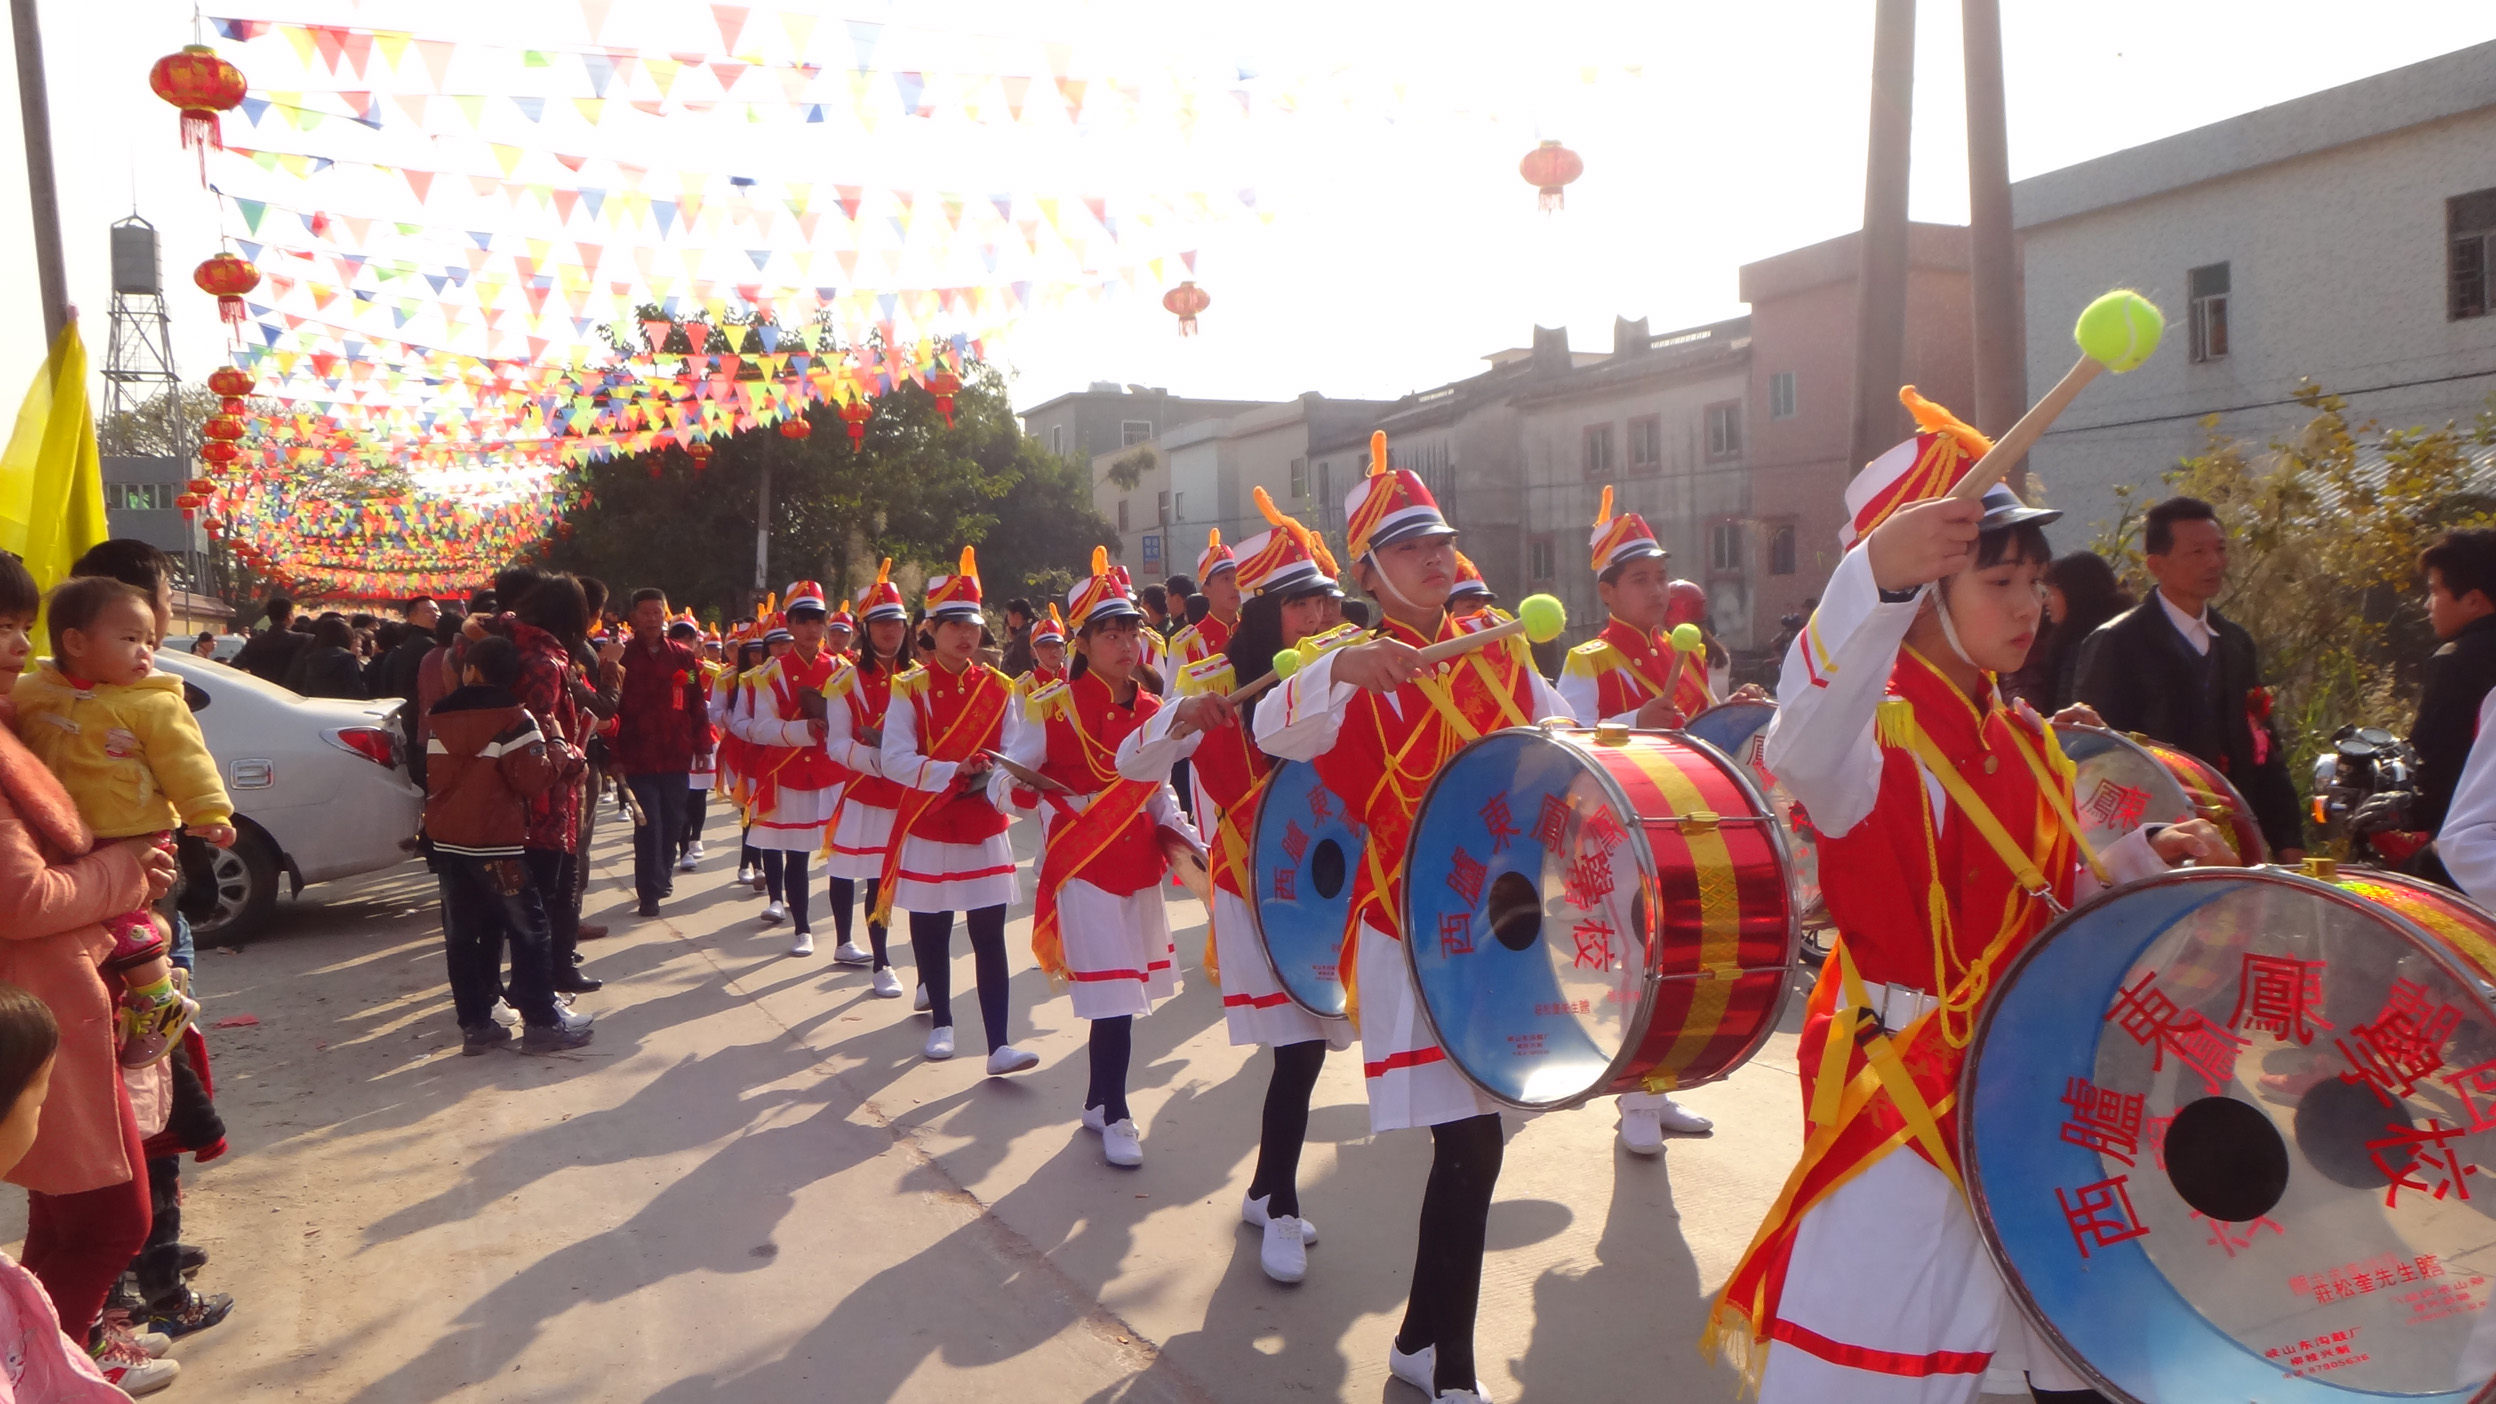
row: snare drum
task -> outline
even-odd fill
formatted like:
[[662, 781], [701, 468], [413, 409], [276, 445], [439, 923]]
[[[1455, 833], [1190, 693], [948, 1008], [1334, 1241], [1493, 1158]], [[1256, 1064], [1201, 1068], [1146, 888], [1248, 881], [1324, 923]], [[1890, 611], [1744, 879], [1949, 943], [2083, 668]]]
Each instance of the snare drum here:
[[2056, 739], [2076, 768], [2074, 810], [2084, 838], [2099, 852], [2146, 823], [2171, 824], [2198, 817], [2211, 820], [2229, 840], [2244, 864], [2265, 862], [2270, 855], [2244, 801], [2224, 777], [2189, 754], [2163, 744], [2093, 726], [2057, 724]]
[[1975, 1217], [2018, 1301], [2111, 1398], [2135, 1401], [2479, 1400], [2496, 1374], [2496, 1235], [2488, 1231], [2496, 1190], [2496, 918], [2444, 889], [2372, 872], [2329, 883], [2276, 869], [2181, 870], [2106, 893], [2055, 923], [1999, 975], [1974, 1034], [1961, 1084], [1961, 1162]]
[[1253, 914], [1261, 946], [1274, 969], [1280, 987], [1298, 1006], [1319, 1017], [1343, 1018], [1348, 1004], [1338, 967], [1350, 917], [1354, 870], [1366, 844], [1366, 831], [1306, 762], [1278, 761], [1264, 789], [1257, 814], [1252, 855], [1252, 888], [1246, 905]]
[[1436, 776], [1419, 809], [1405, 858], [1403, 942], [1423, 1010], [1449, 1060], [1484, 1094], [1529, 1111], [1568, 1107], [1600, 1094], [1685, 1087], [1724, 1077], [1749, 1058], [1775, 1027], [1789, 991], [1798, 934], [1785, 835], [1746, 772], [1717, 749], [1679, 734], [1612, 727], [1507, 729], [1469, 744]]
[[1816, 836], [1795, 800], [1767, 771], [1763, 758], [1766, 730], [1776, 714], [1775, 702], [1739, 698], [1712, 706], [1689, 720], [1682, 730], [1711, 744], [1744, 766], [1771, 806], [1787, 836], [1802, 923], [1806, 932], [1822, 932], [1832, 927], [1818, 880]]

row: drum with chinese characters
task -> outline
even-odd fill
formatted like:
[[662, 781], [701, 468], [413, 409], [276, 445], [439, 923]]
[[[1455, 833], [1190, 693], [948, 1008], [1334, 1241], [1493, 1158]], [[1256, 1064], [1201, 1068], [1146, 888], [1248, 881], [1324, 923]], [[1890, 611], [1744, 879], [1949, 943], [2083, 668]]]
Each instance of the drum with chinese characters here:
[[1679, 733], [1549, 726], [1503, 730], [1471, 743], [1440, 772], [1423, 798], [1405, 855], [1403, 942], [1423, 1010], [1449, 1060], [1479, 1089], [1504, 1104], [1534, 1111], [1568, 1107], [1600, 1094], [1685, 1087], [1722, 1078], [1748, 1059], [1777, 1025], [1795, 963], [1798, 925], [1785, 832], [1744, 769], [1716, 748]]
[[1769, 802], [1787, 834], [1803, 928], [1807, 934], [1825, 932], [1833, 925], [1820, 891], [1815, 835], [1795, 799], [1767, 772], [1763, 757], [1766, 732], [1777, 711], [1775, 702], [1744, 698], [1719, 703], [1690, 718], [1682, 730], [1707, 742], [1744, 765]]
[[1343, 1017], [1348, 1003], [1338, 968], [1353, 898], [1353, 865], [1362, 859], [1367, 832], [1305, 762], [1278, 762], [1265, 786], [1256, 819], [1251, 862], [1253, 886], [1248, 905], [1256, 921], [1261, 944], [1285, 993], [1299, 1006], [1321, 1017]]
[[2186, 752], [2146, 739], [2097, 727], [2065, 723], [2054, 726], [2057, 741], [2076, 768], [2074, 810], [2084, 838], [2100, 851], [2144, 824], [2171, 824], [2198, 817], [2212, 821], [2236, 850], [2242, 864], [2267, 862], [2269, 853], [2247, 804], [2223, 776]]
[[2057, 921], [1999, 973], [1969, 1045], [1958, 1097], [1961, 1168], [1978, 1225], [2022, 1308], [2113, 1400], [2162, 1401], [2487, 1400], [2496, 1365], [2496, 917], [2445, 889], [2371, 872], [2322, 881], [2284, 869], [2183, 869], [2107, 892]]

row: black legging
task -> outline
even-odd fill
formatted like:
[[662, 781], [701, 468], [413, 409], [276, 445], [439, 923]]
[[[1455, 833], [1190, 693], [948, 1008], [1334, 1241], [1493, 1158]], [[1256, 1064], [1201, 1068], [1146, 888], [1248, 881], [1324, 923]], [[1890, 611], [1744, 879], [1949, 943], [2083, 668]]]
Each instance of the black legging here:
[[[970, 911], [964, 915], [975, 960], [975, 979], [989, 1051], [1007, 1044], [1008, 980], [1004, 942], [1007, 906], [1000, 904]], [[911, 945], [919, 981], [926, 991], [934, 1027], [953, 1026], [950, 978], [950, 939], [954, 916], [953, 912], [915, 912], [910, 913]]]
[[807, 873], [808, 854], [801, 850], [763, 849], [762, 853], [768, 894], [772, 901], [785, 901], [796, 933], [809, 933], [809, 881]]
[[1270, 1217], [1299, 1216], [1295, 1179], [1306, 1133], [1311, 1096], [1328, 1050], [1324, 1040], [1311, 1040], [1273, 1047], [1273, 1068], [1264, 1105], [1258, 1161], [1248, 1192], [1250, 1198], [1267, 1197]]
[[[847, 943], [851, 940], [854, 916], [853, 910], [858, 904], [857, 883], [851, 878], [834, 876], [829, 879], [828, 892], [833, 921], [839, 942]], [[884, 925], [869, 920], [868, 928], [873, 956], [873, 970], [883, 970], [889, 966], [887, 929]]]
[[1434, 1157], [1420, 1216], [1417, 1253], [1407, 1311], [1394, 1343], [1397, 1350], [1409, 1355], [1426, 1346], [1436, 1346], [1434, 1391], [1473, 1390], [1477, 1381], [1473, 1345], [1488, 1213], [1504, 1153], [1499, 1116], [1485, 1114], [1432, 1126]]
[[2037, 1404], [2111, 1404], [2101, 1393], [2092, 1389], [2072, 1390], [2046, 1390], [2032, 1386], [2029, 1391]]
[[1084, 1105], [1086, 1109], [1101, 1107], [1104, 1123], [1113, 1124], [1131, 1117], [1126, 1098], [1126, 1083], [1131, 1059], [1133, 1018], [1129, 1015], [1092, 1019], [1089, 1041], [1089, 1083]]
[[749, 869], [762, 867], [761, 851], [750, 843], [750, 825], [746, 825], [741, 832], [740, 868]]

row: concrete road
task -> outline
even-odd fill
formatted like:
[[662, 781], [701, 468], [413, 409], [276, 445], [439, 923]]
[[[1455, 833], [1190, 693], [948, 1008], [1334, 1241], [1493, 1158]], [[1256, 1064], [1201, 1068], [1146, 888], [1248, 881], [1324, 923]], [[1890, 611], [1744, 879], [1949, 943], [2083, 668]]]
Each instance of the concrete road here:
[[[923, 1062], [924, 1016], [870, 995], [865, 971], [832, 965], [827, 920], [814, 959], [784, 957], [787, 930], [758, 924], [761, 899], [729, 882], [736, 860], [714, 806], [713, 855], [652, 921], [634, 919], [623, 824], [605, 817], [588, 910], [617, 934], [590, 945], [598, 1041], [576, 1056], [458, 1055], [429, 876], [418, 864], [284, 905], [274, 928], [239, 952], [202, 951], [198, 975], [208, 1022], [252, 1014], [259, 1024], [210, 1033], [233, 1155], [187, 1172], [186, 1237], [215, 1255], [199, 1283], [241, 1302], [229, 1323], [181, 1345], [178, 1397], [353, 1401], [1049, 1401], [1417, 1401], [1384, 1367], [1405, 1296], [1429, 1145], [1424, 1132], [1369, 1136], [1356, 1056], [1334, 1056], [1316, 1088], [1302, 1206], [1323, 1232], [1303, 1285], [1270, 1283], [1236, 1214], [1254, 1159], [1267, 1058], [1227, 1044], [1214, 988], [1198, 976], [1202, 911], [1172, 897], [1188, 988], [1136, 1028], [1132, 1102], [1146, 1134], [1143, 1168], [1113, 1170], [1078, 1124], [1086, 1029], [1031, 964], [1027, 901], [1009, 927], [1016, 1039], [1044, 1060], [1032, 1074], [984, 1078], [966, 942], [956, 938], [963, 1057]], [[1792, 1045], [1800, 998], [1762, 1056], [1729, 1082], [1687, 1095], [1720, 1129], [1647, 1162], [1617, 1151], [1610, 1105], [1516, 1123], [1493, 1215], [1478, 1335], [1482, 1378], [1500, 1401], [1732, 1400], [1735, 1378], [1696, 1348], [1705, 1302], [1743, 1249], [1799, 1148]]]

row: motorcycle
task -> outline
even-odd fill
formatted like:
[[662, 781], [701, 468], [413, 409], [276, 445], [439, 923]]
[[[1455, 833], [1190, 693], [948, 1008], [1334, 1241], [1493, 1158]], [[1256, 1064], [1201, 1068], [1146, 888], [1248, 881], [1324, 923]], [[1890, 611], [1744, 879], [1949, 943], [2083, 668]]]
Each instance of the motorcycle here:
[[2407, 828], [2416, 790], [2417, 756], [2407, 741], [2381, 729], [2351, 725], [2341, 727], [2316, 759], [2313, 771], [2313, 820], [2326, 834], [2347, 837], [2350, 861], [2406, 873], [2450, 885], [2433, 851], [2433, 833]]

